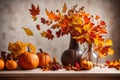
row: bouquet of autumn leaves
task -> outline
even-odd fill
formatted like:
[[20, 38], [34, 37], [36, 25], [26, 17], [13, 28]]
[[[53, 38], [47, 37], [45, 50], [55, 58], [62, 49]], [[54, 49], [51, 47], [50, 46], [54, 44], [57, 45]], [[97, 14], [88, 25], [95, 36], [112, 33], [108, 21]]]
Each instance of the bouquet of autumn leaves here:
[[[38, 20], [43, 24], [46, 26], [48, 26], [48, 29], [46, 31], [42, 31], [41, 34], [41, 36], [50, 39], [48, 40], [52, 40], [55, 36], [59, 38], [65, 35], [71, 34], [73, 38], [80, 42], [81, 44], [84, 43], [93, 44], [93, 48], [95, 52], [97, 52], [99, 57], [105, 57], [107, 55], [113, 55], [114, 51], [115, 50], [111, 49], [112, 44], [112, 40], [110, 39], [105, 38], [106, 34], [107, 36], [107, 32], [106, 28], [107, 26], [105, 21], [101, 20], [99, 15], [94, 16], [89, 13], [85, 12], [84, 7], [82, 7], [78, 8], [78, 5], [75, 5], [70, 9], [69, 10], [65, 2], [64, 4], [61, 11], [60, 10], [56, 10], [54, 13], [51, 9], [51, 11], [48, 11], [46, 8], [45, 11], [48, 18], [46, 20], [44, 17], [38, 18], [39, 14], [40, 16], [40, 11], [39, 6], [35, 7], [36, 6], [32, 4], [31, 7], [31, 9], [29, 9], [30, 13], [32, 16], [33, 21], [37, 21]], [[28, 36], [33, 36], [33, 32], [28, 28], [23, 27], [24, 30]], [[36, 27], [36, 29], [41, 31], [40, 28], [40, 24], [37, 24]], [[55, 33], [53, 33], [53, 31], [54, 29]]]

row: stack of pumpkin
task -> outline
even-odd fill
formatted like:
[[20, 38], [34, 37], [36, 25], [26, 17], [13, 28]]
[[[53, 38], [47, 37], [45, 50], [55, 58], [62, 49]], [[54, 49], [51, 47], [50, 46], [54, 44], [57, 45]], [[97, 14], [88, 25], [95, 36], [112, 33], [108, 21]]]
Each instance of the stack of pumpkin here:
[[[53, 56], [53, 61], [51, 61], [51, 58], [48, 53], [42, 51], [42, 49], [38, 49], [41, 51], [36, 53], [36, 48], [33, 44], [29, 43], [25, 43], [20, 41], [18, 41], [14, 43], [9, 43], [8, 50], [12, 53], [5, 54], [7, 53], [3, 51], [1, 52], [0, 65], [0, 70], [6, 69], [9, 70], [14, 70], [18, 68], [19, 66], [22, 69], [33, 69], [39, 67], [45, 71], [52, 70], [56, 70], [61, 69], [64, 67], [67, 70], [71, 68], [71, 70], [77, 70], [85, 69], [90, 70], [93, 66], [93, 64], [89, 61], [85, 60], [81, 61], [81, 63], [76, 64], [78, 65], [73, 65], [73, 67], [72, 67], [69, 65], [63, 65], [63, 66], [57, 62], [56, 58], [54, 57]], [[74, 69], [73, 68], [74, 66]]]
[[[29, 43], [25, 43], [20, 41], [16, 41], [18, 42], [12, 43], [10, 41], [8, 48], [9, 52], [10, 51], [12, 52], [7, 54], [6, 53], [5, 51], [1, 51], [0, 66], [0, 70], [6, 69], [9, 70], [14, 70], [18, 68], [18, 66], [22, 69], [33, 69], [39, 67], [40, 67], [45, 70], [47, 69], [45, 67], [49, 65], [49, 67], [53, 67], [51, 69], [57, 70], [62, 67], [60, 65], [58, 62], [55, 62], [55, 57], [52, 63], [51, 60], [51, 59], [48, 53], [42, 51], [42, 49], [40, 49], [40, 52], [36, 53], [36, 48], [33, 44]], [[56, 65], [57, 63], [58, 68], [55, 68], [52, 66]], [[53, 65], [50, 65], [51, 64]]]

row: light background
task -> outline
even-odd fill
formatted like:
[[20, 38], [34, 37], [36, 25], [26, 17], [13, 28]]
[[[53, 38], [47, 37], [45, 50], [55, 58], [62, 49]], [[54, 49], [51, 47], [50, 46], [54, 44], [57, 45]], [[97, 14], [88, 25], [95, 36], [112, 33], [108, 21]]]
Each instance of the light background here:
[[[42, 15], [40, 16], [46, 17], [44, 8], [45, 9], [46, 7], [48, 10], [52, 10], [61, 9], [65, 2], [67, 4], [68, 8], [72, 7], [72, 5], [78, 4], [79, 7], [84, 6], [86, 11], [94, 15], [98, 15], [97, 14], [101, 16], [101, 19], [105, 20], [108, 24], [107, 31], [108, 29], [108, 37], [112, 39], [114, 44], [113, 47], [115, 51], [115, 52], [114, 56], [110, 57], [109, 55], [106, 59], [100, 59], [100, 62], [104, 62], [107, 59], [111, 59], [111, 60], [120, 58], [120, 34], [119, 36], [120, 30], [120, 12], [119, 5], [120, 1], [118, 0], [0, 0], [0, 51], [3, 50], [4, 50], [8, 51], [7, 47], [9, 42], [15, 42], [19, 40], [22, 41], [26, 42], [30, 42], [34, 44], [37, 48], [37, 52], [39, 48], [42, 48], [44, 51], [49, 53], [51, 57], [55, 56], [59, 61], [61, 56], [61, 55], [64, 50], [68, 49], [69, 43], [69, 39], [70, 39], [69, 35], [63, 37], [59, 39], [55, 38], [54, 40], [48, 40], [40, 36], [40, 32], [36, 30], [35, 25], [40, 22], [33, 22], [29, 13], [29, 9], [31, 8], [31, 4], [39, 5], [41, 10], [40, 14]], [[32, 37], [28, 37], [24, 32], [22, 29], [22, 27], [28, 27], [33, 30], [34, 34], [34, 36]], [[47, 28], [43, 25], [41, 25], [41, 29], [44, 30]], [[113, 25], [111, 25], [110, 26], [109, 21], [113, 21]]]

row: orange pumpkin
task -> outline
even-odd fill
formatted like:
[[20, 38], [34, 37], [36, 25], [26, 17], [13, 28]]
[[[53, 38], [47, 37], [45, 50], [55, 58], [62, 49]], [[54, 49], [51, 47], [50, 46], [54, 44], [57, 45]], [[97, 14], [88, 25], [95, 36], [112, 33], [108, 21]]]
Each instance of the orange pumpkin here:
[[5, 64], [4, 60], [0, 58], [0, 70], [3, 70], [5, 66]]
[[42, 67], [45, 65], [49, 64], [50, 60], [50, 55], [49, 57], [48, 53], [42, 51], [42, 49], [39, 50], [41, 51], [37, 53], [37, 54], [39, 58], [39, 65], [37, 66]]
[[91, 70], [89, 69], [93, 68], [93, 63], [90, 61], [86, 60], [82, 60], [81, 63], [81, 67], [86, 70]]
[[37, 67], [39, 63], [39, 59], [37, 55], [38, 54], [36, 54], [32, 52], [31, 53], [29, 49], [28, 52], [25, 52], [19, 56], [18, 61], [19, 66], [23, 69], [33, 69]]
[[17, 63], [16, 61], [12, 60], [7, 60], [6, 63], [6, 69], [11, 70], [13, 70], [17, 69], [18, 64]]

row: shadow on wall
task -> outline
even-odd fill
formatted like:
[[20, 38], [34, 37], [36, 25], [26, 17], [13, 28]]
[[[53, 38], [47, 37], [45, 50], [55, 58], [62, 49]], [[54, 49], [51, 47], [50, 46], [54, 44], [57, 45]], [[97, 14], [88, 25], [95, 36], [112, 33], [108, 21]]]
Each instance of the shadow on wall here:
[[111, 13], [114, 13], [114, 17], [113, 15], [114, 19], [113, 17], [114, 22], [113, 20], [114, 24], [113, 22], [114, 25], [112, 29], [110, 34], [113, 41], [113, 47], [115, 50], [114, 59], [119, 59], [120, 57], [120, 34], [119, 36], [120, 32], [120, 7], [119, 9], [120, 5], [120, 0], [116, 0], [115, 2], [115, 0], [111, 0], [111, 3], [114, 8], [113, 9], [115, 10], [111, 10]]

